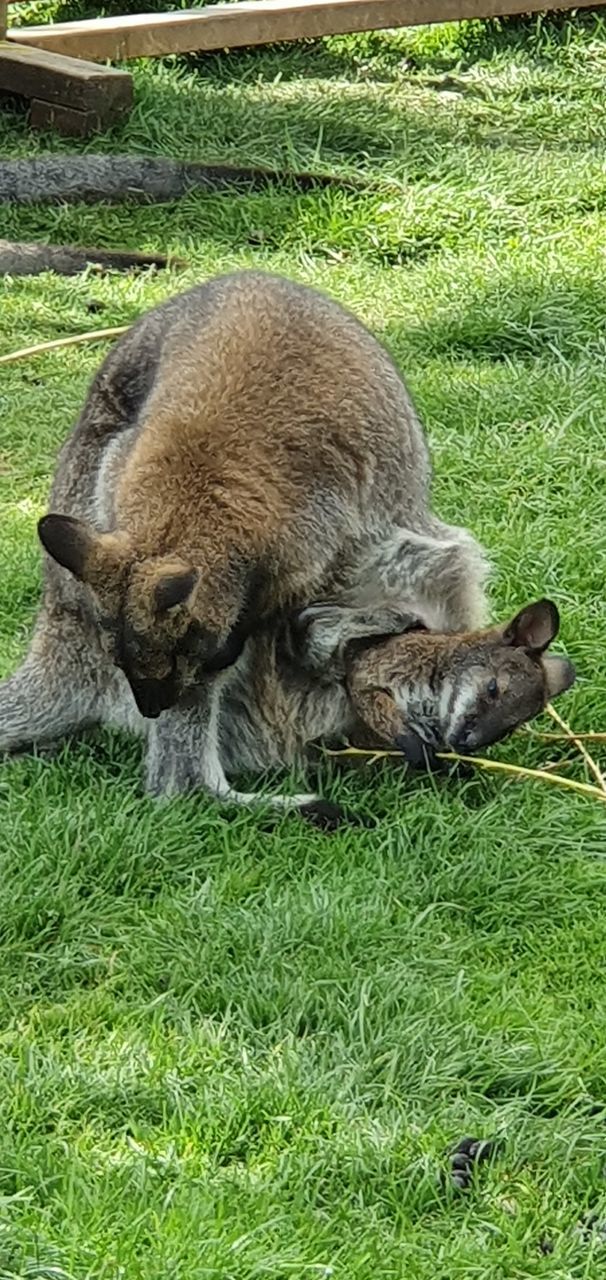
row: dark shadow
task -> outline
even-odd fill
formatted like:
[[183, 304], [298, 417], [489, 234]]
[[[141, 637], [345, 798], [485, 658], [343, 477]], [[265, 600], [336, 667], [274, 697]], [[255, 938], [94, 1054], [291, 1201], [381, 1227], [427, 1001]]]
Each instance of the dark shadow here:
[[514, 290], [508, 289], [505, 297], [499, 298], [494, 281], [488, 281], [483, 295], [476, 294], [464, 308], [459, 299], [448, 309], [440, 309], [429, 322], [403, 326], [394, 323], [386, 327], [382, 337], [391, 350], [404, 350], [430, 358], [447, 356], [464, 360], [503, 362], [510, 360], [534, 360], [543, 356], [574, 357], [593, 349], [602, 351], [606, 329], [606, 299], [600, 283], [587, 278], [555, 282], [541, 287], [521, 277]]

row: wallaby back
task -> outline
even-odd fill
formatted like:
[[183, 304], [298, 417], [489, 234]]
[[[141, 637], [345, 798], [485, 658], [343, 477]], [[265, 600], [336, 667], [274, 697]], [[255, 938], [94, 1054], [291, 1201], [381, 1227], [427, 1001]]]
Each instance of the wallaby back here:
[[[107, 648], [130, 681], [144, 715], [163, 709], [234, 653], [233, 637], [250, 611], [251, 591], [258, 614], [302, 603], [351, 571], [366, 542], [392, 528], [394, 511], [421, 521], [426, 508], [429, 469], [425, 444], [407, 394], [388, 355], [353, 317], [319, 294], [278, 278], [246, 273], [213, 281], [147, 318], [128, 335], [122, 351], [140, 364], [132, 386], [116, 378], [117, 351], [102, 370], [86, 414], [87, 432], [77, 429], [60, 462], [52, 503], [60, 510], [41, 521], [40, 536], [49, 555], [83, 585], [96, 622], [116, 642]], [[103, 437], [95, 422], [95, 400], [103, 396], [109, 379], [112, 398], [124, 397], [128, 434]]]

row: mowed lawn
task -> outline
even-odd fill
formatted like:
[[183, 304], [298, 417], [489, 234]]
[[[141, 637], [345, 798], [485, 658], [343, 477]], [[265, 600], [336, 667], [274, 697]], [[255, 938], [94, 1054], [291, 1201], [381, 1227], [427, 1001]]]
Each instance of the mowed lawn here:
[[[378, 815], [378, 827], [326, 837], [290, 817], [272, 828], [263, 814], [228, 814], [201, 796], [159, 808], [142, 798], [138, 745], [107, 733], [62, 748], [55, 757], [10, 761], [0, 772], [0, 1276], [59, 1280], [304, 1280], [584, 1278], [605, 1275], [606, 1165], [606, 806], [553, 788], [483, 776], [468, 782], [435, 783], [377, 771], [325, 783], [325, 792]], [[363, 177], [367, 191], [194, 195], [167, 207], [2, 210], [3, 235], [173, 251], [191, 264], [172, 274], [2, 281], [1, 350], [135, 319], [145, 308], [208, 274], [236, 266], [265, 266], [317, 284], [353, 308], [391, 348], [408, 378], [431, 437], [439, 513], [472, 528], [492, 556], [495, 618], [544, 593], [559, 603], [563, 645], [578, 666], [578, 685], [558, 707], [578, 728], [606, 730], [606, 112], [606, 22], [584, 21], [419, 31], [136, 69], [138, 105], [128, 125], [88, 147], [309, 168]], [[53, 463], [105, 348], [88, 345], [0, 369], [0, 612], [2, 672], [10, 672], [24, 653], [40, 590], [35, 521], [44, 508]], [[500, 1138], [501, 1152], [466, 1195], [455, 1195], [444, 1182], [448, 1147], [465, 1135]], [[571, 751], [522, 734], [492, 755], [528, 764], [567, 758], [570, 777], [584, 776]], [[0, 115], [1, 154], [31, 155], [68, 144], [28, 133], [19, 115]]]

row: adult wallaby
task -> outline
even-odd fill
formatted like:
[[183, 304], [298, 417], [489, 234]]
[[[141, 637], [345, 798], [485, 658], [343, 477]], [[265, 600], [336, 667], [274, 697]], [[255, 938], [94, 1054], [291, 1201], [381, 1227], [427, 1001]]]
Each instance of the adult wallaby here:
[[[38, 524], [45, 551], [44, 596], [30, 651], [22, 667], [0, 686], [0, 750], [13, 751], [95, 722], [147, 730], [147, 791], [172, 795], [198, 785], [226, 800], [252, 803], [256, 796], [234, 791], [227, 782], [217, 745], [221, 694], [248, 635], [261, 622], [318, 598], [372, 611], [391, 601], [438, 631], [460, 631], [479, 625], [484, 611], [482, 554], [468, 533], [440, 522], [430, 511], [430, 466], [423, 431], [404, 384], [388, 354], [356, 319], [327, 297], [285, 279], [243, 271], [196, 287], [144, 315], [114, 347], [94, 379], [79, 421], [60, 454], [48, 514]], [[294, 807], [300, 798], [273, 796], [274, 805]]]
[[[223, 699], [220, 724], [221, 757], [226, 773], [261, 772], [280, 765], [304, 764], [310, 744], [343, 739], [368, 748], [397, 748], [412, 767], [439, 768], [436, 753], [449, 750], [466, 755], [499, 741], [541, 712], [548, 701], [573, 685], [575, 671], [567, 657], [545, 655], [560, 629], [557, 607], [545, 599], [524, 608], [508, 623], [458, 635], [432, 633], [396, 609], [382, 609], [371, 618], [365, 612], [324, 606], [309, 609], [277, 630], [269, 628], [251, 639]], [[375, 633], [378, 626], [385, 628], [382, 637]], [[319, 663], [324, 662], [323, 677], [319, 673]], [[310, 656], [317, 671], [310, 671]], [[371, 624], [375, 632], [364, 635]]]

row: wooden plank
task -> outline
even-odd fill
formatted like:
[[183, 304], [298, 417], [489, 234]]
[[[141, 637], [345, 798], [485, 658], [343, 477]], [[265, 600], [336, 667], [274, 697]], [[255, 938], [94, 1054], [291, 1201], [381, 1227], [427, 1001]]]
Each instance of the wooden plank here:
[[48, 131], [52, 130], [64, 136], [78, 138], [85, 138], [102, 131], [105, 123], [97, 111], [79, 110], [61, 103], [52, 103], [34, 99], [31, 103], [30, 116], [30, 124], [33, 129]]
[[[108, 123], [119, 118], [131, 109], [133, 100], [133, 85], [130, 73], [113, 68], [107, 68], [88, 62], [29, 46], [4, 43], [0, 45], [0, 91], [35, 100], [47, 105], [54, 104], [82, 113], [95, 114], [101, 123]], [[40, 106], [36, 114], [41, 126], [44, 112]], [[56, 123], [60, 121], [60, 112], [56, 117]]]
[[595, 5], [595, 0], [558, 0], [557, 7], [546, 0], [239, 0], [234, 4], [220, 4], [199, 9], [96, 19], [9, 29], [9, 39], [80, 58], [121, 60], [143, 56], [158, 56], [197, 51], [205, 51], [396, 27], [518, 14], [552, 8], [577, 9]]

